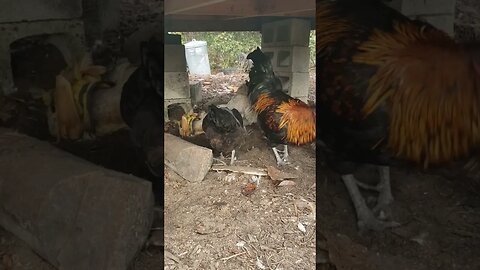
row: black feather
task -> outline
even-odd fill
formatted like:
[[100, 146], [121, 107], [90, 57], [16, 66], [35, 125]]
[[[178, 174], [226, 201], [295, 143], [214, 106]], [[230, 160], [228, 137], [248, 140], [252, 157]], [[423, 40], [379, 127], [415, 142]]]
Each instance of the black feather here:
[[135, 70], [124, 85], [122, 91], [120, 106], [121, 115], [126, 124], [130, 127], [130, 133], [132, 140], [145, 160], [152, 174], [160, 177], [163, 169], [163, 135], [164, 113], [163, 108], [164, 104], [163, 99], [163, 43], [152, 37], [150, 40], [141, 44], [142, 60], [141, 66]]
[[231, 110], [227, 108], [223, 108], [213, 105], [209, 105], [207, 115], [203, 118], [202, 127], [211, 146], [216, 151], [222, 153], [228, 153], [240, 146], [242, 146], [245, 141], [246, 132], [241, 114], [235, 109]]

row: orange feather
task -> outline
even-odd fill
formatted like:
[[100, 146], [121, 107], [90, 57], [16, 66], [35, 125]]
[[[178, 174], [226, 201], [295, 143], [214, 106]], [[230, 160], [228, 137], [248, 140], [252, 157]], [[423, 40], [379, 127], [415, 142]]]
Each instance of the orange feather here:
[[353, 57], [353, 62], [378, 66], [377, 73], [369, 80], [368, 96], [363, 111], [365, 117], [384, 104], [389, 106], [391, 118], [388, 145], [397, 156], [421, 163], [426, 167], [430, 164], [436, 164], [467, 156], [472, 148], [480, 144], [480, 114], [478, 109], [480, 105], [479, 94], [480, 77], [474, 69], [470, 55], [443, 32], [434, 29], [426, 30], [410, 23], [395, 23], [393, 34], [375, 30], [370, 38], [359, 46], [360, 52]]

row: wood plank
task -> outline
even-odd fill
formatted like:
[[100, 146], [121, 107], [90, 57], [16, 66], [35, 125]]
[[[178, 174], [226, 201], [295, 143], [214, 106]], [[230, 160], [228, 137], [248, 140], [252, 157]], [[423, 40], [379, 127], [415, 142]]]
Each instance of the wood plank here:
[[[218, 31], [261, 31], [262, 27], [262, 24], [275, 21], [281, 19], [285, 19], [285, 17], [259, 17], [241, 18], [233, 20], [231, 17], [209, 16], [203, 19], [197, 16], [192, 17], [184, 16], [180, 19], [171, 16], [165, 17], [165, 31], [174, 32], [195, 32]], [[311, 30], [315, 30], [315, 18], [306, 18], [304, 17], [300, 19], [308, 19], [311, 23]]]
[[215, 4], [227, 1], [229, 0], [210, 0], [206, 1], [190, 0], [166, 0], [164, 6], [165, 4], [165, 15], [175, 14], [177, 13], [184, 12], [188, 12], [195, 9], [208, 7]]
[[226, 15], [234, 17], [274, 16], [293, 16], [298, 13], [302, 14], [308, 13], [310, 17], [315, 17], [315, 2], [312, 0], [298, 0], [294, 1], [284, 0], [248, 0], [236, 1], [230, 0], [228, 1], [220, 1], [213, 3], [209, 0], [209, 4], [199, 5], [195, 5], [188, 8], [178, 9], [173, 12], [166, 11], [166, 15], [170, 14], [199, 15]]

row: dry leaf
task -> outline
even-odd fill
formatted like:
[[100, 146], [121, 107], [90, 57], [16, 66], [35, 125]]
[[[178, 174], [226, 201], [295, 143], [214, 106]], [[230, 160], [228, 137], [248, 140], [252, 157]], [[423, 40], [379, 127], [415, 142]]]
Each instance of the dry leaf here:
[[281, 182], [277, 185], [280, 186], [293, 186], [297, 184], [293, 181], [289, 180], [285, 180]]
[[248, 183], [242, 190], [242, 194], [246, 196], [248, 196], [252, 194], [255, 190], [257, 186], [255, 183]]
[[283, 172], [272, 166], [268, 166], [267, 169], [267, 173], [272, 180], [276, 181], [280, 181], [285, 179], [289, 179], [295, 178], [299, 177], [295, 175], [289, 173]]

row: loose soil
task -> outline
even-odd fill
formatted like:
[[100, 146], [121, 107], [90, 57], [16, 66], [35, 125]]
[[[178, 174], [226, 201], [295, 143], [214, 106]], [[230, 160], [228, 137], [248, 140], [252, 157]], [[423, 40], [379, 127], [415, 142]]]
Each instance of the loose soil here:
[[[392, 190], [395, 198], [392, 217], [403, 226], [382, 232], [359, 234], [354, 210], [345, 188], [339, 177], [319, 162], [315, 167], [315, 151], [311, 146], [297, 147], [289, 147], [293, 164], [279, 169], [297, 176], [292, 186], [279, 187], [267, 177], [262, 177], [259, 187], [248, 197], [240, 192], [252, 177], [238, 173], [209, 172], [203, 182], [189, 183], [167, 168], [165, 174], [165, 257], [166, 269], [262, 269], [314, 269], [315, 254], [318, 253], [317, 263], [327, 270], [326, 261], [338, 269], [480, 269], [480, 262], [477, 258], [480, 251], [480, 193], [461, 177], [448, 178], [404, 168], [392, 168]], [[102, 166], [136, 175], [150, 181], [159, 181], [151, 176], [143, 163], [136, 158], [136, 149], [130, 144], [127, 129], [90, 143], [62, 144], [59, 147]], [[2, 124], [43, 140], [54, 140], [47, 134], [46, 121], [39, 114], [41, 105], [22, 94], [14, 98], [0, 100], [0, 120]], [[55, 269], [34, 253], [27, 245], [10, 233], [0, 229], [0, 269]], [[275, 165], [275, 159], [260, 130], [253, 124], [247, 128], [252, 131], [248, 144], [237, 152], [239, 165], [263, 168]], [[160, 236], [163, 230], [153, 230], [148, 246], [142, 250], [131, 269], [157, 269], [162, 262], [162, 249], [154, 246], [163, 244]], [[208, 78], [215, 85], [227, 85], [222, 93], [205, 92], [204, 101], [226, 104], [244, 78], [240, 75], [219, 76]], [[357, 175], [362, 180], [377, 180], [375, 170], [368, 167]], [[315, 224], [319, 225], [319, 241], [315, 242]], [[194, 143], [206, 144], [200, 136]], [[207, 102], [197, 104], [203, 109]], [[316, 201], [317, 215], [312, 206]], [[234, 79], [227, 76], [241, 76]], [[315, 243], [319, 247], [315, 253]], [[161, 194], [161, 185], [157, 191]]]

